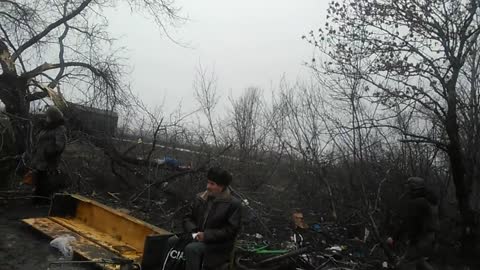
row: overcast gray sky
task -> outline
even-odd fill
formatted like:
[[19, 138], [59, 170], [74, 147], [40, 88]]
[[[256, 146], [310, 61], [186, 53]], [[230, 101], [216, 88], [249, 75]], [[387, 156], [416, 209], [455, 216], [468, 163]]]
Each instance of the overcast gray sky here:
[[325, 20], [327, 0], [244, 0], [240, 1], [218, 0], [177, 0], [177, 5], [182, 8], [182, 14], [188, 16], [188, 21], [179, 28], [170, 29], [170, 34], [177, 40], [189, 46], [190, 48], [179, 46], [161, 34], [157, 26], [145, 16], [131, 13], [129, 7], [121, 5], [114, 9], [106, 11], [113, 35], [120, 38], [116, 45], [125, 46], [128, 50], [128, 56], [133, 69], [131, 83], [134, 89], [149, 106], [161, 103], [164, 97], [167, 101], [166, 110], [173, 110], [180, 101], [185, 112], [196, 108], [192, 85], [195, 74], [195, 69], [199, 63], [208, 68], [214, 67], [218, 80], [218, 90], [224, 101], [230, 94], [237, 95], [245, 88], [251, 86], [261, 87], [267, 92], [278, 83], [283, 74], [290, 80], [308, 77], [308, 70], [301, 65], [313, 56], [313, 48], [300, 37], [313, 29], [317, 29]]

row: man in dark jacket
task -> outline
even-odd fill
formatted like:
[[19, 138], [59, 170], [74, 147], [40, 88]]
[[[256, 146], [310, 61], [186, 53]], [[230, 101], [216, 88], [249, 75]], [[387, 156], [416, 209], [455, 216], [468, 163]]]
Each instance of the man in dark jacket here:
[[186, 270], [197, 270], [202, 269], [202, 263], [205, 268], [212, 268], [227, 262], [233, 247], [236, 236], [240, 228], [241, 220], [241, 205], [240, 201], [232, 196], [228, 188], [232, 180], [232, 176], [226, 170], [216, 167], [209, 169], [207, 176], [207, 190], [197, 195], [183, 223], [185, 231], [191, 233], [195, 240], [186, 246], [184, 252], [186, 263]]
[[[62, 154], [65, 148], [66, 142], [66, 129], [64, 125], [64, 118], [62, 112], [57, 107], [51, 106], [46, 110], [46, 120], [44, 125], [41, 129], [36, 138], [33, 148], [31, 164], [33, 171], [33, 183], [35, 187], [34, 195], [41, 197], [49, 197], [54, 191], [54, 183], [52, 183], [52, 179], [58, 175], [58, 168]], [[38, 197], [34, 199], [34, 203], [48, 203], [48, 199]]]
[[[401, 212], [402, 220], [400, 226], [393, 238], [400, 238], [402, 234], [406, 234], [408, 247], [406, 252], [400, 260], [398, 264], [398, 269], [424, 269], [429, 270], [434, 268], [427, 262], [427, 258], [433, 253], [435, 245], [436, 234], [439, 228], [438, 211], [438, 205], [437, 198], [431, 191], [426, 188], [424, 179], [417, 177], [409, 177], [406, 183], [407, 193], [407, 199]], [[389, 239], [388, 242], [393, 243], [393, 239]]]

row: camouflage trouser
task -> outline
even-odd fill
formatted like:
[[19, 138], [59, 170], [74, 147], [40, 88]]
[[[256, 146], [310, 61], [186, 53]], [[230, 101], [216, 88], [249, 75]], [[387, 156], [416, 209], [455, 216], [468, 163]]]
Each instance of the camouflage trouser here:
[[429, 264], [427, 260], [430, 255], [434, 252], [435, 246], [435, 233], [433, 232], [423, 234], [415, 243], [409, 243], [406, 253], [402, 256], [397, 265], [396, 269], [401, 270], [434, 270], [434, 268]]

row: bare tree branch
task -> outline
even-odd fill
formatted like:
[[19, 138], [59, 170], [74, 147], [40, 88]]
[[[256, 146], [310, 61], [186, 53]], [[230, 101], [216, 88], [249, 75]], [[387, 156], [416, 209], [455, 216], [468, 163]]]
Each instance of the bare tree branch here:
[[32, 46], [43, 38], [53, 30], [59, 26], [67, 22], [75, 17], [83, 11], [93, 0], [84, 0], [77, 8], [67, 15], [49, 25], [41, 32], [34, 36], [22, 45], [13, 53], [12, 57], [12, 61], [14, 61], [27, 49]]

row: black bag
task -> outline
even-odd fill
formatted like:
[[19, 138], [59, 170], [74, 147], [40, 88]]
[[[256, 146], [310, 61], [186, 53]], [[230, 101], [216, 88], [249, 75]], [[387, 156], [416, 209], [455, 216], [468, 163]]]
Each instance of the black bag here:
[[184, 250], [187, 245], [193, 241], [191, 234], [186, 234], [180, 235], [178, 239], [173, 246], [170, 247], [165, 257], [163, 265], [162, 270], [185, 270], [185, 263]]

